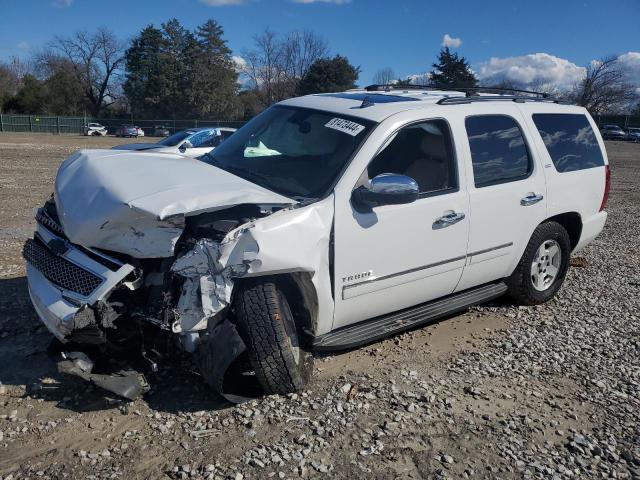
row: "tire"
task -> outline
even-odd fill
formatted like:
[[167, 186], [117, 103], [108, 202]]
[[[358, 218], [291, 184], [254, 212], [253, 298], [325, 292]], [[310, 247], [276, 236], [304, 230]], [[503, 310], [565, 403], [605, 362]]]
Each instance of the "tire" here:
[[506, 281], [509, 295], [522, 305], [534, 305], [546, 302], [553, 298], [563, 284], [570, 263], [571, 245], [569, 235], [564, 227], [557, 222], [549, 221], [538, 226], [534, 232], [516, 269]]
[[288, 394], [303, 389], [310, 379], [313, 369], [313, 357], [301, 348], [295, 322], [284, 293], [273, 282], [257, 282], [247, 286], [235, 298], [235, 309], [237, 317], [238, 330], [246, 344], [251, 363], [259, 383], [267, 394]]

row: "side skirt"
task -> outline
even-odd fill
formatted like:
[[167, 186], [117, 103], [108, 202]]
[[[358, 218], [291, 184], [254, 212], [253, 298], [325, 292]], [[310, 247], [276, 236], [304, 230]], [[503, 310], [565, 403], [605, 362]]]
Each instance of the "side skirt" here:
[[406, 309], [360, 322], [314, 338], [311, 345], [314, 350], [323, 351], [342, 350], [352, 348], [377, 341], [467, 308], [502, 296], [507, 291], [507, 287], [504, 283], [500, 282], [485, 285], [456, 293], [440, 299], [425, 303]]

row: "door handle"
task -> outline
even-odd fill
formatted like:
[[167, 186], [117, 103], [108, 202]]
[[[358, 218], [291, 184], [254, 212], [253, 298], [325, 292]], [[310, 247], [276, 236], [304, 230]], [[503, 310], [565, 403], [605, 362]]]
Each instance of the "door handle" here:
[[435, 220], [433, 224], [433, 229], [438, 229], [445, 228], [449, 226], [453, 225], [461, 221], [465, 218], [465, 214], [463, 213], [452, 212], [445, 215]]
[[528, 206], [533, 205], [539, 202], [544, 199], [543, 195], [535, 194], [536, 193], [533, 193], [529, 194], [520, 200], [521, 207], [522, 206]]

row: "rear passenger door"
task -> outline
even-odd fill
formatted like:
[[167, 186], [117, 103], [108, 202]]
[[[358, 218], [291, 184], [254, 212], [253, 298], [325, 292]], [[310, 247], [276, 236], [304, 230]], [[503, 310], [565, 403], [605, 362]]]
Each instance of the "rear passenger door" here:
[[527, 131], [520, 112], [515, 105], [501, 105], [499, 116], [490, 112], [487, 105], [469, 105], [470, 110], [476, 111], [465, 118], [467, 158], [468, 184], [470, 203], [470, 228], [467, 261], [462, 278], [456, 290], [462, 290], [510, 275], [517, 264], [535, 228], [547, 217], [546, 186], [544, 174], [531, 141], [527, 137]]

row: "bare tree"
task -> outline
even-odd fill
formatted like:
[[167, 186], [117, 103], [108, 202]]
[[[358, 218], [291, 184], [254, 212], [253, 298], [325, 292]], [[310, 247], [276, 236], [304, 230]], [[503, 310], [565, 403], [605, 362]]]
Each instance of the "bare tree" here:
[[243, 57], [246, 63], [243, 68], [243, 72], [248, 78], [254, 90], [260, 94], [259, 97], [263, 105], [268, 106], [280, 100], [280, 84], [286, 79], [286, 73], [283, 68], [283, 49], [276, 33], [267, 28], [264, 32], [254, 37], [254, 49], [243, 51]]
[[376, 72], [373, 78], [373, 83], [379, 85], [386, 85], [391, 83], [396, 77], [393, 69], [389, 67], [386, 67], [381, 69]]
[[570, 100], [588, 109], [592, 115], [608, 113], [617, 113], [624, 110], [629, 109], [635, 98], [634, 87], [627, 82], [628, 75], [615, 55], [591, 63], [587, 68], [586, 75], [573, 89], [569, 96]]
[[306, 75], [311, 65], [317, 60], [328, 56], [329, 50], [327, 42], [321, 37], [312, 31], [308, 30], [290, 32], [282, 42], [282, 55], [283, 67], [289, 79], [300, 79]]
[[64, 37], [56, 36], [49, 45], [50, 53], [44, 55], [57, 55], [67, 59], [75, 77], [82, 85], [89, 107], [91, 115], [99, 116], [101, 112], [115, 101], [116, 94], [115, 87], [115, 80], [119, 73], [124, 59], [124, 46], [111, 31], [103, 27], [92, 33], [81, 31], [70, 37]]
[[317, 60], [328, 55], [328, 47], [326, 41], [311, 31], [294, 31], [283, 38], [269, 29], [254, 37], [254, 49], [243, 51], [242, 55], [245, 63], [241, 71], [248, 79], [253, 89], [263, 105], [267, 106], [290, 97], [295, 94], [298, 83], [306, 74], [313, 63]]
[[15, 95], [22, 85], [22, 80], [25, 75], [31, 73], [33, 69], [31, 64], [23, 62], [17, 57], [13, 57], [7, 62], [0, 62], [0, 97], [9, 97]]

